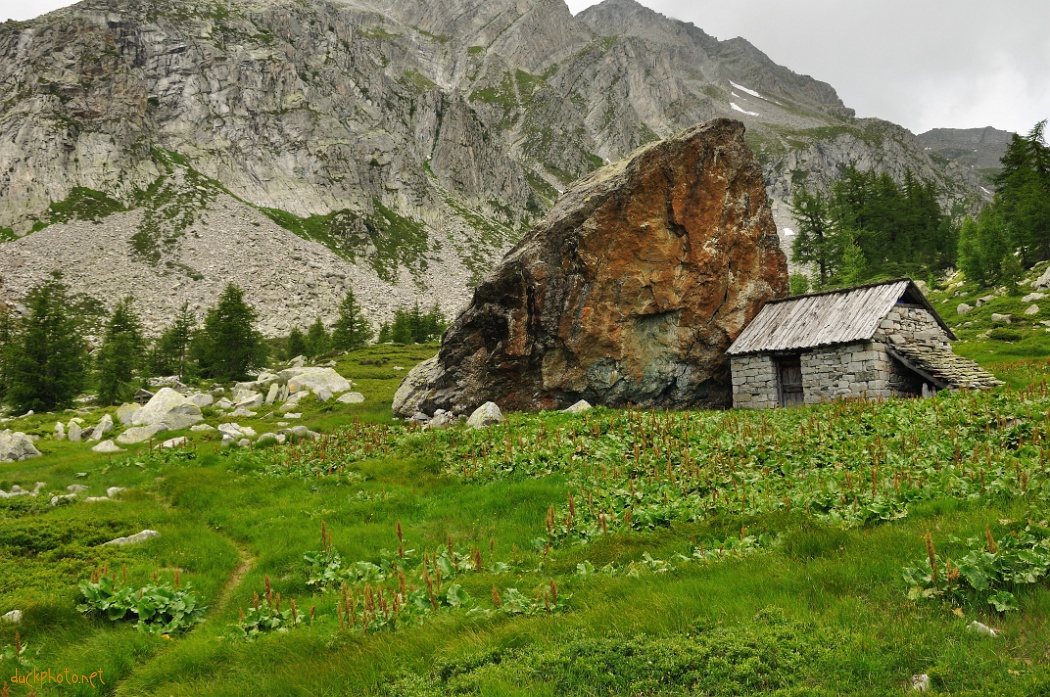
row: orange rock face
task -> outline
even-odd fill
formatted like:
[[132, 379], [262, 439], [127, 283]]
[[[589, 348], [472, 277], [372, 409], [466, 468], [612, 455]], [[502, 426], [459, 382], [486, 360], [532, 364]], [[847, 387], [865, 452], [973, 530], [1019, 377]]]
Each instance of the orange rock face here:
[[731, 404], [731, 384], [726, 349], [767, 300], [787, 295], [787, 265], [767, 201], [761, 170], [744, 141], [743, 124], [722, 119], [700, 125], [648, 147], [575, 183], [541, 224], [528, 233], [474, 293], [473, 301], [446, 332], [438, 357], [418, 367], [406, 380], [395, 399], [394, 412], [405, 415], [442, 409], [463, 413], [492, 400], [505, 410], [560, 409], [581, 399], [606, 406], [719, 407]]

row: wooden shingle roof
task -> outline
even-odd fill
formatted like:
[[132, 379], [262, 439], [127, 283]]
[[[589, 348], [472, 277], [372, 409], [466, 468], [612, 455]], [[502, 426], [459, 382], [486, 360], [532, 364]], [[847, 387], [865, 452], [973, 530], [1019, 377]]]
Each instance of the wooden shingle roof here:
[[730, 347], [727, 353], [733, 355], [778, 351], [790, 351], [871, 340], [882, 321], [896, 303], [903, 301], [923, 306], [945, 331], [951, 340], [955, 337], [913, 282], [908, 277], [894, 280], [837, 290], [792, 297], [768, 302]]

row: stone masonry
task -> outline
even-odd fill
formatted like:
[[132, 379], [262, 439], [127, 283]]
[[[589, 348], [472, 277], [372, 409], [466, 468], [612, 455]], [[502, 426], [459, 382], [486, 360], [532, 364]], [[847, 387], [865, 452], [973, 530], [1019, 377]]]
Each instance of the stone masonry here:
[[[922, 344], [936, 348], [950, 350], [948, 336], [932, 316], [921, 306], [898, 304], [888, 312], [872, 340], [799, 351], [803, 383], [804, 404], [808, 405], [840, 399], [860, 398], [875, 399], [922, 394], [923, 379], [888, 354], [887, 345]], [[732, 357], [734, 407], [756, 409], [774, 408], [779, 405], [779, 394], [776, 355], [765, 353]]]

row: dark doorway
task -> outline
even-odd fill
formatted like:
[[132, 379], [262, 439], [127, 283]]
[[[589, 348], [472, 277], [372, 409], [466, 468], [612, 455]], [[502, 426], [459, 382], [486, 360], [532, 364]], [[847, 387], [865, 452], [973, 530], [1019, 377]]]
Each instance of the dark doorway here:
[[779, 390], [779, 403], [781, 407], [802, 406], [804, 400], [800, 355], [780, 357], [776, 359]]

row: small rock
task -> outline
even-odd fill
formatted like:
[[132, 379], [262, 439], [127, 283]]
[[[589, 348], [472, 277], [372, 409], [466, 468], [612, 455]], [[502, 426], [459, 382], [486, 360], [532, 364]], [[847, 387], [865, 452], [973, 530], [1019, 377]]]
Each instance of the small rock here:
[[87, 491], [89, 487], [83, 485], [76, 484], [67, 486], [67, 491], [73, 494], [76, 494], [85, 491]]
[[215, 401], [214, 397], [210, 394], [202, 393], [197, 393], [189, 396], [189, 400], [194, 404], [201, 408], [211, 406]]
[[1007, 314], [993, 313], [991, 316], [991, 321], [994, 323], [1010, 324], [1012, 321], [1011, 315]]
[[426, 414], [422, 412], [415, 412], [409, 420], [418, 424], [425, 424], [430, 421], [430, 417]]
[[90, 434], [89, 439], [96, 442], [101, 440], [103, 436], [107, 435], [113, 431], [114, 425], [112, 417], [107, 413], [94, 428]]
[[264, 445], [278, 441], [278, 436], [274, 433], [263, 433], [257, 438], [256, 445]]
[[454, 413], [439, 409], [427, 425], [431, 428], [438, 429], [446, 428], [458, 422], [458, 420]]
[[337, 399], [338, 402], [346, 404], [356, 404], [363, 403], [365, 399], [364, 395], [359, 392], [346, 392]]
[[92, 449], [93, 452], [104, 453], [111, 453], [124, 452], [124, 450], [115, 444], [113, 440], [105, 440], [96, 445]]
[[244, 448], [250, 447], [252, 445], [252, 441], [247, 438], [243, 438], [238, 442], [238, 446]]
[[157, 434], [165, 429], [163, 425], [158, 424], [156, 425], [139, 426], [130, 428], [116, 438], [116, 442], [122, 444], [133, 444], [147, 441]]
[[227, 433], [224, 433], [222, 438], [221, 447], [228, 447], [234, 444], [235, 438], [231, 435]]
[[115, 487], [109, 487], [106, 491], [106, 496], [112, 498], [117, 494], [125, 490], [123, 487], [119, 487], [113, 486]]
[[108, 545], [116, 545], [121, 546], [141, 543], [151, 538], [158, 536], [159, 532], [147, 529], [133, 535], [122, 537], [103, 543], [103, 546]]
[[926, 674], [913, 675], [911, 681], [912, 689], [915, 691], [924, 692], [929, 691], [931, 683], [929, 676]]
[[22, 617], [22, 611], [15, 609], [1, 616], [0, 617], [0, 621], [10, 624], [20, 624]]
[[998, 636], [998, 631], [982, 623], [975, 620], [966, 626], [969, 631], [994, 638]]
[[55, 427], [55, 432], [54, 439], [60, 441], [65, 439], [65, 428], [62, 422], [56, 422]]
[[185, 436], [181, 436], [164, 441], [161, 445], [162, 448], [175, 448], [185, 446], [188, 442], [188, 438]]
[[231, 416], [238, 418], [248, 418], [255, 417], [258, 413], [248, 409], [244, 407], [239, 407], [231, 413]]
[[287, 419], [297, 419], [301, 418], [301, 413], [286, 413], [282, 416]]
[[280, 385], [276, 382], [271, 384], [264, 402], [267, 406], [273, 404], [280, 392]]
[[562, 411], [565, 413], [572, 414], [580, 414], [588, 411], [593, 408], [591, 404], [585, 400], [582, 399]]
[[1022, 303], [1029, 303], [1044, 299], [1048, 296], [1044, 293], [1035, 292], [1024, 296], [1022, 299]]
[[485, 428], [494, 424], [506, 421], [499, 408], [495, 403], [490, 401], [483, 404], [475, 410], [467, 420], [467, 425], [472, 428], [476, 429]]
[[1034, 315], [1039, 314], [1040, 310], [1039, 305], [1033, 304], [1027, 308], [1024, 312], [1025, 315], [1030, 316]]
[[196, 424], [190, 428], [191, 432], [205, 432], [216, 431], [215, 427], [208, 424]]
[[973, 306], [966, 303], [960, 303], [957, 307], [957, 314], [961, 316], [967, 314], [973, 310]]
[[71, 420], [68, 425], [67, 430], [69, 442], [80, 442], [82, 437], [82, 429], [79, 423], [75, 420]]
[[228, 409], [233, 408], [234, 405], [232, 401], [224, 397], [215, 402], [215, 407], [222, 409]]

